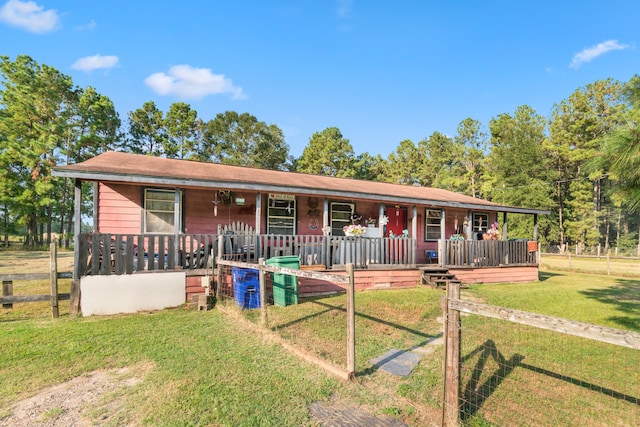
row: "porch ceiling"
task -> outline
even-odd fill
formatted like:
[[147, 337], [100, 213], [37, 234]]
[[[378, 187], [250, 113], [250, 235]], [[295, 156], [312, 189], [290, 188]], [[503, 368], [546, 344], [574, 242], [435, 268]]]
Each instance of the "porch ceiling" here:
[[119, 182], [178, 187], [224, 189], [265, 192], [290, 193], [339, 198], [375, 200], [387, 203], [412, 204], [439, 207], [453, 207], [515, 213], [538, 214], [549, 214], [548, 210], [522, 208], [502, 205], [441, 189], [324, 176], [226, 165], [164, 158], [118, 152], [107, 152], [81, 163], [53, 168], [52, 176], [65, 177], [90, 181]]

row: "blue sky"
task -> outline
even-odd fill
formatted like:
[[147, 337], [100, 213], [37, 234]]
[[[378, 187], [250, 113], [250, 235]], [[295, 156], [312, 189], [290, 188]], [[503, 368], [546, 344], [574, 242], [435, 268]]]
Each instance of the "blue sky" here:
[[187, 102], [206, 121], [225, 111], [246, 112], [283, 130], [292, 155], [299, 156], [313, 134], [335, 125], [358, 153], [389, 155], [404, 138], [417, 142], [437, 131], [453, 136], [460, 121], [468, 117], [479, 120], [486, 129], [490, 119], [526, 103], [547, 118], [553, 106], [587, 83], [610, 77], [624, 82], [639, 72], [640, 1], [469, 1], [295, 0], [177, 1], [115, 0], [106, 1], [0, 0], [0, 54], [11, 58], [23, 53], [72, 77], [76, 86], [92, 86], [113, 101], [124, 122], [127, 113], [152, 100], [165, 112], [173, 102]]

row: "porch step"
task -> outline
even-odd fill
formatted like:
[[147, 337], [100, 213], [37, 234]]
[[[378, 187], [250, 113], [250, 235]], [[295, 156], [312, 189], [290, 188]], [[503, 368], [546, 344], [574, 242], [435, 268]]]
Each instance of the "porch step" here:
[[449, 269], [442, 267], [420, 267], [421, 275], [421, 285], [428, 285], [435, 288], [446, 288], [447, 284], [452, 283], [456, 283], [461, 285], [461, 288], [468, 288], [468, 286], [462, 284], [460, 280], [456, 278], [454, 274], [449, 273]]

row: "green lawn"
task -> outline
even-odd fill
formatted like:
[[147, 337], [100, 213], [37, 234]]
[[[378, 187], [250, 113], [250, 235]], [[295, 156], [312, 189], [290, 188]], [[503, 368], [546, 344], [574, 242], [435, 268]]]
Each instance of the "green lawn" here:
[[606, 256], [577, 256], [568, 254], [564, 255], [554, 254], [541, 254], [541, 262], [540, 267], [542, 271], [560, 271], [584, 273], [588, 273], [636, 278], [640, 277], [640, 259], [627, 257], [610, 257], [608, 260]]
[[[469, 424], [489, 422], [496, 425], [513, 424], [513, 414], [519, 414], [517, 425], [637, 425], [640, 420], [640, 351], [479, 316], [466, 316], [462, 318], [463, 332], [463, 392], [467, 400], [466, 410]], [[491, 304], [616, 328], [640, 332], [640, 280], [634, 279], [560, 272], [542, 272], [540, 283], [473, 286], [467, 294]]]
[[[16, 304], [12, 310], [0, 310], [0, 416], [6, 415], [12, 401], [32, 395], [38, 390], [102, 368], [139, 367], [144, 381], [122, 392], [125, 399], [111, 425], [158, 425], [285, 426], [314, 425], [306, 406], [315, 401], [352, 404], [377, 415], [388, 414], [415, 426], [438, 424], [442, 391], [442, 348], [425, 357], [408, 378], [396, 377], [374, 369], [368, 361], [392, 348], [411, 349], [438, 335], [441, 291], [423, 287], [414, 289], [370, 291], [356, 293], [356, 382], [343, 383], [310, 364], [300, 361], [263, 337], [257, 327], [244, 329], [219, 310], [200, 312], [182, 308], [153, 313], [104, 317], [69, 318], [67, 302], [61, 302], [61, 319], [52, 319], [47, 303]], [[463, 389], [474, 405], [465, 418], [467, 424], [585, 425], [585, 413], [591, 417], [586, 424], [599, 425], [606, 421], [621, 425], [638, 423], [640, 405], [627, 398], [640, 398], [640, 352], [592, 342], [476, 316], [464, 316], [463, 321], [463, 368]], [[462, 295], [492, 304], [640, 332], [640, 280], [560, 272], [542, 272], [540, 282], [525, 284], [474, 285]], [[338, 364], [344, 362], [344, 296], [308, 300], [294, 307], [269, 307], [270, 326], [275, 332]], [[47, 282], [39, 284], [30, 283], [30, 293], [46, 293]], [[527, 421], [532, 411], [543, 414], [538, 423]], [[95, 420], [101, 420], [100, 408], [88, 408]], [[249, 310], [243, 313], [256, 322], [256, 313]], [[20, 283], [13, 291], [20, 295]], [[510, 414], [507, 422], [500, 414]]]

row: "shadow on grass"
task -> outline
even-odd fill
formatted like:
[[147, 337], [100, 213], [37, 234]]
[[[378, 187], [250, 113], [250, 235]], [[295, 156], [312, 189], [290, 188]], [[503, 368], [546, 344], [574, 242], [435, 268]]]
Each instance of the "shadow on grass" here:
[[[417, 348], [422, 347], [430, 343], [443, 335], [441, 333], [435, 334], [429, 334], [418, 330], [412, 329], [400, 324], [365, 314], [356, 312], [355, 316], [359, 318], [364, 319], [397, 329], [398, 330], [407, 332], [417, 337], [422, 338], [420, 342], [412, 346], [405, 351], [415, 350]], [[272, 327], [272, 330], [279, 329], [285, 329], [314, 318], [323, 316], [334, 311], [338, 311], [346, 313], [346, 307], [339, 305], [334, 305], [321, 301], [322, 297], [305, 299], [308, 302], [316, 304], [325, 308], [322, 310], [296, 319], [289, 322]], [[388, 359], [378, 362], [377, 366], [372, 366], [356, 373], [357, 376], [371, 375]]]
[[565, 276], [565, 274], [555, 273], [550, 272], [546, 271], [539, 271], [538, 277], [541, 282], [549, 279], [553, 277], [561, 276]]
[[585, 290], [579, 292], [589, 298], [594, 299], [602, 303], [612, 305], [624, 315], [608, 317], [608, 320], [614, 322], [624, 329], [640, 332], [640, 280], [622, 279], [616, 279], [617, 284], [606, 288], [601, 288]]
[[[494, 341], [488, 340], [466, 355], [461, 358], [461, 364], [479, 355], [476, 365], [472, 368], [472, 375], [462, 393], [462, 400], [461, 415], [463, 420], [468, 420], [474, 417], [481, 408], [483, 404], [495, 391], [511, 372], [517, 368], [523, 368], [533, 372], [577, 386], [617, 399], [622, 400], [640, 407], [640, 398], [623, 393], [582, 380], [522, 362], [525, 357], [519, 354], [514, 354], [510, 359], [506, 359], [499, 351]], [[480, 384], [487, 363], [492, 358], [499, 367], [484, 381]]]
[[[502, 382], [523, 360], [524, 356], [517, 354], [514, 355], [508, 360], [499, 352], [495, 344], [492, 340], [488, 340], [461, 359], [462, 363], [480, 354], [475, 366], [472, 370], [472, 375], [463, 392], [462, 415], [463, 420], [469, 419], [475, 415], [484, 403], [492, 394]], [[494, 373], [480, 385], [480, 379], [484, 372], [486, 364], [491, 357], [499, 365]]]

